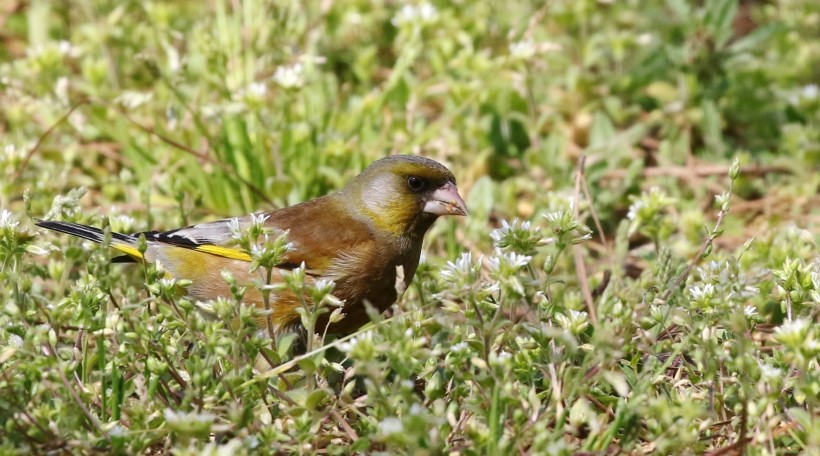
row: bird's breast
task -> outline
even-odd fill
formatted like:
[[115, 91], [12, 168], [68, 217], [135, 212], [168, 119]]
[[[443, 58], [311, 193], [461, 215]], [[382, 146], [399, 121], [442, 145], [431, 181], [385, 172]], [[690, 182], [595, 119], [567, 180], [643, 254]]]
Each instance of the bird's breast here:
[[366, 310], [365, 301], [381, 313], [391, 306], [397, 299], [397, 268], [402, 267], [404, 277], [403, 289], [409, 286], [418, 265], [420, 249], [408, 249], [404, 251], [392, 251], [375, 248], [360, 248], [347, 251], [340, 255], [323, 277], [334, 281], [336, 285], [334, 295], [344, 301], [345, 318], [337, 324], [331, 325], [329, 333], [344, 333], [359, 327], [370, 320]]

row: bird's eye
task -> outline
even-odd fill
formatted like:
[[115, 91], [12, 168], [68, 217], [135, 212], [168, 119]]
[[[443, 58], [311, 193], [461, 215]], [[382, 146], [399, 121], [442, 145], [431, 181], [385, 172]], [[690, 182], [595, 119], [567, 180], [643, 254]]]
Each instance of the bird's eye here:
[[421, 177], [415, 176], [410, 176], [407, 181], [408, 185], [411, 190], [416, 192], [420, 191], [424, 189], [426, 185], [425, 181]]

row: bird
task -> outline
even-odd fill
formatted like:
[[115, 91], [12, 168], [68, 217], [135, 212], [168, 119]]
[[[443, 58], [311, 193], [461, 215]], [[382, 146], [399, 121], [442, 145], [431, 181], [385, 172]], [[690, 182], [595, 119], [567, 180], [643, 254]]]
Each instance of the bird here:
[[[282, 281], [282, 273], [304, 265], [307, 281], [331, 280], [335, 285], [332, 293], [341, 303], [344, 319], [331, 322], [326, 314], [319, 318], [315, 330], [338, 335], [350, 334], [369, 322], [366, 302], [382, 313], [397, 300], [397, 268], [402, 268], [404, 288], [410, 285], [419, 263], [424, 234], [440, 216], [467, 216], [467, 207], [457, 188], [455, 176], [447, 167], [429, 158], [411, 155], [393, 155], [376, 160], [340, 190], [302, 203], [268, 212], [203, 223], [167, 231], [151, 231], [133, 234], [111, 233], [110, 247], [124, 254], [125, 262], [157, 262], [172, 278], [188, 280], [185, 290], [190, 297], [203, 302], [221, 297], [232, 298], [231, 289], [221, 273], [230, 271], [237, 284], [248, 287], [242, 303], [264, 308], [263, 295], [251, 285], [259, 279], [259, 271], [250, 272], [251, 256], [235, 244], [235, 228], [247, 229], [255, 218], [273, 231], [286, 233], [290, 247], [273, 270], [272, 282]], [[305, 297], [297, 297], [292, 291], [286, 290], [270, 295], [270, 315], [261, 315], [255, 320], [259, 329], [271, 323], [276, 331], [301, 329], [301, 318], [296, 309], [303, 304]], [[70, 222], [36, 219], [35, 225], [99, 243], [103, 242], [106, 233], [97, 228]], [[138, 247], [142, 235], [145, 239], [144, 251]]]

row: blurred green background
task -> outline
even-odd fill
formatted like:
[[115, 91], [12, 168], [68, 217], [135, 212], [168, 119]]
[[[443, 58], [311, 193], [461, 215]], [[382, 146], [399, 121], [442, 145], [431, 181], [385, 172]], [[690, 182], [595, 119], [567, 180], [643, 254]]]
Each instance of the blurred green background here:
[[[544, 206], [545, 192], [571, 189], [577, 157], [587, 155], [587, 178], [606, 229], [614, 227], [640, 186], [661, 185], [699, 206], [714, 193], [709, 163], [725, 164], [736, 155], [747, 165], [767, 165], [740, 185], [738, 194], [786, 217], [805, 216], [816, 196], [820, 155], [820, 64], [820, 8], [815, 1], [567, 1], [502, 3], [473, 1], [425, 3], [380, 2], [192, 1], [173, 2], [5, 0], [0, 9], [0, 165], [4, 171], [0, 206], [18, 208], [23, 191], [30, 188], [36, 214], [44, 210], [47, 195], [80, 186], [90, 189], [83, 206], [138, 214], [139, 229], [150, 223], [168, 228], [181, 221], [160, 216], [168, 207], [181, 208], [194, 219], [241, 214], [305, 200], [338, 187], [374, 159], [389, 153], [425, 154], [453, 167], [474, 211], [470, 221], [476, 232], [492, 217], [530, 216]], [[639, 178], [650, 168], [657, 168], [649, 181]]]

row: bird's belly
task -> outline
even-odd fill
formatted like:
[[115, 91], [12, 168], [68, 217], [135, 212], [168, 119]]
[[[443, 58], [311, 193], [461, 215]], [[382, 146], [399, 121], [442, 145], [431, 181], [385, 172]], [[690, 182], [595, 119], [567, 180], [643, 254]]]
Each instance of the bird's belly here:
[[[248, 262], [220, 257], [187, 249], [175, 248], [156, 253], [157, 259], [174, 278], [191, 280], [191, 284], [187, 288], [187, 294], [194, 299], [205, 301], [220, 298], [233, 299], [231, 288], [221, 275], [224, 270], [230, 272], [236, 280], [238, 285], [247, 289], [242, 301], [265, 311], [266, 306], [261, 293], [254, 287], [254, 283], [262, 281], [263, 275], [261, 269], [251, 274]], [[329, 334], [350, 333], [370, 321], [365, 302], [381, 313], [391, 306], [397, 298], [395, 268], [374, 268], [381, 272], [374, 274], [361, 271], [350, 271], [343, 276], [331, 273], [319, 278], [333, 279], [336, 284], [333, 294], [343, 302], [344, 319], [328, 326], [329, 312], [319, 317], [315, 331], [322, 332], [327, 328]], [[304, 303], [311, 305], [308, 296], [298, 297], [292, 292], [288, 290], [271, 295], [268, 307], [275, 330], [299, 325], [300, 318], [295, 309]], [[409, 274], [405, 274], [405, 284], [409, 284], [415, 270], [415, 265], [409, 265]], [[257, 323], [261, 328], [267, 325], [268, 320], [266, 314], [257, 319]], [[280, 282], [281, 276], [274, 273], [273, 282]], [[311, 282], [316, 279], [308, 277]]]

